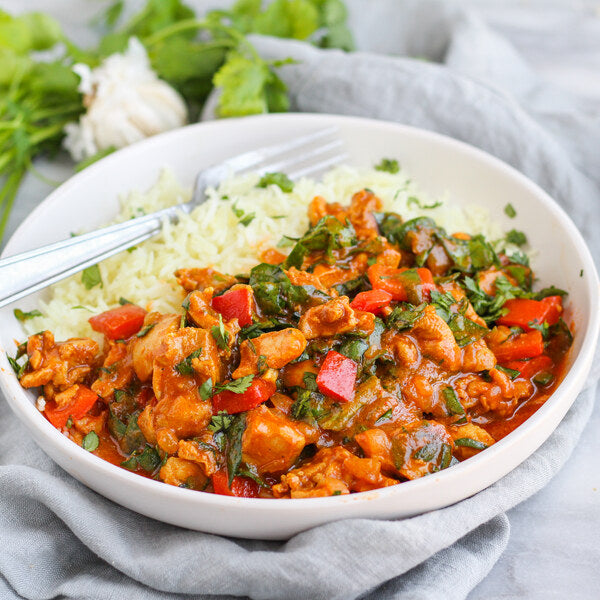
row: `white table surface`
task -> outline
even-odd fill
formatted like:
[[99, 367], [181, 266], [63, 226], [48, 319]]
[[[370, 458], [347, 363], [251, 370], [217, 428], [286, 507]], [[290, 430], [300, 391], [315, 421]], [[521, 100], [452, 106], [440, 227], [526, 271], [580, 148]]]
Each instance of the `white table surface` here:
[[[594, 412], [575, 450], [565, 466], [543, 490], [510, 511], [511, 535], [506, 551], [488, 575], [468, 596], [468, 600], [525, 598], [535, 600], [591, 600], [600, 598], [600, 450], [600, 403], [596, 403]], [[600, 0], [463, 0], [462, 4], [480, 15], [495, 29], [510, 40], [544, 79], [589, 99], [592, 106], [600, 107]], [[105, 2], [96, 0], [0, 0], [0, 8], [14, 13], [29, 10], [44, 10], [59, 19], [69, 35], [85, 45], [91, 35], [85, 25]], [[29, 212], [52, 188], [30, 175], [20, 191], [8, 229], [10, 234]], [[71, 172], [70, 162], [63, 157], [51, 164], [41, 160], [37, 166], [44, 174], [59, 181], [67, 178]], [[560, 60], [549, 60], [544, 51], [549, 43], [563, 48]], [[359, 39], [359, 46], [368, 50], [368, 41]], [[227, 0], [216, 0], [209, 5], [224, 4]], [[358, 11], [353, 11], [352, 18], [360, 18]]]

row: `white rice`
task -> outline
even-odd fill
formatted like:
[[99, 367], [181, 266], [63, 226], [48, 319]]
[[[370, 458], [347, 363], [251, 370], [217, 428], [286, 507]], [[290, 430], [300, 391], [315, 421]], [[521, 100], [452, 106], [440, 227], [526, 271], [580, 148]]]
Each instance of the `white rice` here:
[[[180, 312], [185, 293], [172, 275], [177, 268], [212, 267], [224, 273], [234, 274], [247, 272], [260, 261], [260, 252], [277, 245], [283, 236], [300, 237], [308, 227], [307, 206], [317, 194], [329, 201], [348, 205], [354, 193], [366, 187], [371, 189], [382, 199], [384, 210], [398, 212], [406, 220], [419, 216], [429, 216], [450, 233], [462, 231], [474, 234], [481, 233], [491, 240], [500, 238], [503, 234], [484, 208], [476, 206], [462, 208], [451, 204], [445, 198], [431, 199], [423, 196], [405, 173], [391, 174], [370, 169], [356, 169], [343, 166], [332, 170], [325, 175], [322, 181], [303, 179], [295, 183], [293, 192], [285, 193], [274, 184], [263, 190], [256, 187], [259, 177], [253, 174], [229, 179], [217, 189], [208, 191], [208, 200], [189, 215], [182, 215], [178, 225], [167, 223], [160, 235], [139, 245], [136, 249], [108, 259], [99, 264], [103, 285], [86, 290], [80, 273], [53, 286], [46, 300], [40, 301], [39, 308], [44, 316], [31, 319], [24, 324], [29, 334], [49, 328], [58, 340], [76, 336], [100, 337], [92, 331], [87, 321], [90, 316], [116, 306], [121, 296], [147, 309], [163, 312]], [[145, 192], [133, 191], [122, 197], [122, 209], [116, 220], [121, 221], [185, 201], [191, 192], [182, 188], [170, 171], [161, 172], [158, 182]], [[255, 213], [255, 217], [245, 228], [231, 209], [233, 205], [247, 213]], [[442, 203], [434, 209], [420, 208], [437, 202]], [[418, 203], [410, 198], [420, 198]]]

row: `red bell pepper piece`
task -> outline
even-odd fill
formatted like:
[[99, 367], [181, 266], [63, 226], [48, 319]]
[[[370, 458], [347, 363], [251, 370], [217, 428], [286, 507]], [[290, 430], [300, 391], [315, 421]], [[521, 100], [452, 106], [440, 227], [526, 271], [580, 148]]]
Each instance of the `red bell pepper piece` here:
[[222, 315], [224, 320], [227, 321], [237, 318], [238, 324], [242, 327], [252, 324], [253, 293], [251, 289], [247, 287], [241, 287], [229, 291], [212, 299], [212, 307]]
[[75, 420], [82, 418], [94, 405], [99, 398], [92, 390], [83, 385], [79, 385], [77, 391], [68, 405], [59, 409], [54, 401], [47, 401], [44, 411], [46, 416], [52, 425], [58, 429], [64, 428], [70, 416]]
[[316, 379], [317, 386], [323, 394], [342, 402], [349, 402], [353, 399], [355, 382], [358, 368], [357, 363], [351, 359], [346, 357], [335, 351], [329, 351], [320, 369]]
[[213, 413], [216, 414], [221, 411], [227, 411], [227, 413], [232, 414], [243, 412], [252, 409], [266, 401], [276, 392], [276, 384], [259, 378], [253, 380], [250, 386], [243, 393], [238, 393], [228, 390], [223, 391], [216, 394], [212, 397]]
[[212, 476], [213, 489], [215, 494], [251, 498], [256, 498], [259, 494], [260, 487], [253, 479], [238, 476], [234, 477], [230, 488], [228, 484], [228, 473], [224, 470], [215, 472]]
[[517, 326], [529, 332], [532, 328], [530, 323], [541, 325], [547, 318], [551, 305], [542, 301], [521, 298], [511, 299], [506, 301], [502, 307], [509, 312], [497, 319], [497, 324], [510, 327]]
[[562, 300], [561, 296], [555, 295], [557, 296], [548, 296], [540, 301], [548, 306], [548, 310], [545, 321], [550, 325], [556, 324], [561, 316], [563, 311]]
[[523, 360], [511, 361], [502, 366], [519, 371], [521, 377], [525, 379], [529, 379], [541, 372], [550, 370], [553, 366], [553, 361], [548, 355], [541, 355], [529, 360]]
[[98, 315], [92, 317], [88, 320], [92, 328], [96, 331], [105, 335], [110, 339], [125, 339], [130, 337], [139, 331], [143, 324], [147, 312], [142, 308], [133, 304], [124, 304], [124, 305], [104, 312]]
[[351, 307], [356, 310], [370, 312], [374, 314], [379, 314], [383, 308], [389, 305], [392, 299], [392, 294], [382, 289], [376, 289], [368, 291], [359, 292], [350, 304]]
[[402, 301], [410, 301], [417, 304], [425, 300], [429, 300], [430, 295], [430, 291], [436, 288], [431, 271], [426, 268], [402, 268], [398, 269], [380, 264], [374, 264], [369, 267], [367, 273], [368, 277], [373, 288], [377, 290], [384, 290], [391, 294], [393, 300]]
[[544, 350], [543, 336], [539, 330], [535, 330], [520, 334], [498, 345], [494, 345], [492, 349], [499, 364], [505, 364], [509, 361], [526, 359], [535, 357], [541, 355]]

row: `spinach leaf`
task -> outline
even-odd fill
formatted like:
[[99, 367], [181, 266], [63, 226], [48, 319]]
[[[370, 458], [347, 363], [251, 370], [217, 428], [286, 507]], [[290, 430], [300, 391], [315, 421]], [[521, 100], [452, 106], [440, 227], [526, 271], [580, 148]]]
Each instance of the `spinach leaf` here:
[[253, 289], [257, 303], [264, 313], [269, 315], [280, 314], [287, 309], [294, 311], [298, 305], [307, 301], [310, 292], [316, 289], [312, 286], [294, 286], [281, 267], [277, 265], [262, 263], [251, 269], [249, 284]]
[[246, 417], [245, 413], [239, 413], [232, 418], [232, 421], [226, 432], [227, 438], [226, 452], [227, 467], [229, 479], [228, 484], [231, 486], [233, 479], [236, 475], [242, 461], [242, 439], [246, 426]]

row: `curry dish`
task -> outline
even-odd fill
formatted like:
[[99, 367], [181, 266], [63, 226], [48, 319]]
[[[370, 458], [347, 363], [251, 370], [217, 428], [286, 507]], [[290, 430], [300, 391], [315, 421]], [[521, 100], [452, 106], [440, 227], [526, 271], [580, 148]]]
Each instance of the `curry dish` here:
[[37, 405], [52, 425], [83, 448], [116, 465], [175, 486], [219, 494], [250, 497], [304, 498], [360, 492], [397, 484], [440, 471], [485, 450], [517, 426], [545, 402], [560, 378], [563, 360], [572, 336], [562, 317], [564, 292], [554, 288], [532, 291], [534, 276], [524, 253], [461, 231], [450, 235], [425, 216], [404, 222], [398, 214], [381, 212], [381, 201], [368, 189], [358, 191], [347, 208], [316, 196], [309, 206], [310, 229], [300, 238], [281, 241], [292, 249], [287, 256], [272, 248], [248, 274], [222, 274], [210, 268], [181, 268], [174, 274], [186, 295], [181, 315], [149, 312], [123, 298], [119, 307], [89, 318], [92, 329], [104, 335], [103, 348], [94, 339], [78, 338], [57, 343], [49, 330], [32, 336], [20, 346], [12, 363], [24, 387], [41, 389]]

